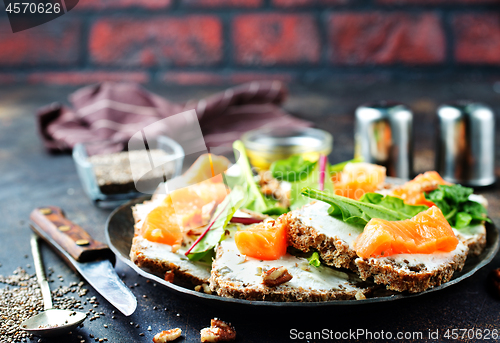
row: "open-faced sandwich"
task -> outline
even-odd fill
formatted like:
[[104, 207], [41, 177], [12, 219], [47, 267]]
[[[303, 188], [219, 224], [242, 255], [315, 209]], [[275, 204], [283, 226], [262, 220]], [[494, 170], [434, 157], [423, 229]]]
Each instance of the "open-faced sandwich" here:
[[[227, 197], [230, 192], [223, 180], [222, 174], [229, 166], [229, 161], [223, 157], [212, 156], [204, 155], [198, 159], [184, 175], [177, 182], [184, 186], [167, 193], [159, 190], [166, 189], [160, 187], [150, 200], [134, 206], [132, 210], [135, 222], [135, 232], [130, 257], [136, 265], [155, 274], [186, 281], [196, 284], [208, 283], [211, 271], [212, 255], [207, 253], [210, 249], [202, 252], [204, 244], [198, 245], [196, 250], [190, 249], [191, 255], [189, 259], [185, 253], [204, 232], [216, 209]], [[208, 239], [217, 232], [221, 238], [223, 230], [223, 225], [213, 226]], [[212, 249], [219, 240], [215, 239]], [[214, 178], [211, 173], [213, 167]]]
[[284, 301], [323, 301], [341, 299], [365, 299], [379, 286], [395, 292], [420, 292], [449, 281], [455, 272], [461, 270], [467, 257], [479, 255], [486, 245], [486, 199], [472, 193], [472, 189], [447, 183], [435, 172], [427, 172], [406, 183], [393, 184], [386, 179], [384, 167], [356, 161], [330, 166], [323, 156], [316, 163], [297, 156], [273, 163], [269, 171], [254, 174], [241, 141], [233, 144], [238, 153], [237, 163], [232, 165], [222, 156], [202, 155], [181, 178], [183, 186], [165, 194], [155, 194], [151, 200], [134, 206], [135, 234], [130, 256], [137, 265], [170, 281], [186, 280], [204, 290], [221, 296], [255, 300]]

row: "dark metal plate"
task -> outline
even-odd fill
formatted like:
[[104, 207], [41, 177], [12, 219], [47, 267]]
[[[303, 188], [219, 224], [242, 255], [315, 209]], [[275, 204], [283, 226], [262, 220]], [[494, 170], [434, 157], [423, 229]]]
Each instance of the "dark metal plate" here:
[[139, 274], [145, 277], [165, 286], [169, 289], [196, 300], [207, 302], [214, 304], [233, 304], [259, 306], [286, 307], [311, 307], [341, 305], [359, 305], [391, 301], [419, 296], [428, 293], [438, 291], [457, 283], [472, 275], [481, 268], [488, 264], [492, 260], [499, 250], [499, 230], [492, 224], [486, 223], [487, 237], [487, 244], [485, 249], [480, 256], [473, 258], [468, 258], [462, 271], [456, 272], [450, 281], [439, 286], [420, 293], [413, 294], [390, 292], [382, 293], [381, 295], [363, 300], [344, 300], [320, 302], [286, 302], [252, 301], [241, 299], [227, 298], [195, 291], [166, 281], [138, 267], [130, 260], [129, 255], [134, 234], [134, 221], [131, 206], [149, 199], [149, 197], [138, 198], [123, 205], [112, 212], [109, 217], [106, 224], [106, 235], [107, 241], [110, 247], [119, 259], [128, 265]]

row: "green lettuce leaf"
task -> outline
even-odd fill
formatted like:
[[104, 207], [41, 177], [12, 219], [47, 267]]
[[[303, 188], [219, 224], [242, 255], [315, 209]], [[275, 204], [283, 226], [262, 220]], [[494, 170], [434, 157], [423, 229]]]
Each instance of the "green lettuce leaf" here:
[[485, 221], [492, 222], [487, 216], [487, 211], [485, 207], [477, 202], [469, 200], [469, 196], [473, 193], [473, 189], [456, 184], [454, 185], [439, 185], [438, 188], [425, 194], [426, 199], [435, 203], [441, 210], [451, 226], [457, 229], [462, 229], [472, 225], [476, 225]]
[[305, 161], [301, 155], [294, 155], [286, 159], [273, 162], [270, 167], [270, 171], [273, 177], [278, 180], [283, 181], [294, 182], [301, 181], [308, 177], [312, 169], [311, 167], [318, 163], [306, 160]]
[[279, 206], [277, 201], [273, 199], [265, 197], [261, 192], [254, 178], [251, 166], [248, 159], [244, 145], [241, 141], [238, 140], [233, 143], [234, 150], [236, 150], [235, 154], [239, 156], [237, 163], [240, 168], [241, 176], [238, 182], [241, 185], [245, 185], [244, 190], [246, 194], [246, 198], [242, 206], [242, 207], [255, 212], [273, 215], [279, 215], [288, 212], [288, 209]]
[[319, 267], [321, 264], [319, 254], [318, 252], [313, 252], [311, 256], [307, 258], [309, 265], [316, 266], [314, 267]]
[[[291, 183], [290, 198], [290, 208], [291, 210], [299, 208], [306, 204], [310, 202], [310, 199], [306, 197], [302, 194], [302, 188], [308, 188], [319, 189], [319, 163], [316, 163], [309, 168], [313, 169], [308, 173], [308, 176], [304, 180]], [[327, 194], [333, 194], [333, 184], [329, 170], [328, 164], [325, 169], [324, 190]]]
[[189, 259], [195, 261], [202, 259], [207, 253], [212, 251], [216, 245], [224, 236], [224, 229], [234, 214], [242, 205], [245, 199], [245, 191], [239, 186], [235, 186], [226, 197], [218, 206], [212, 218], [217, 218], [211, 228], [192, 250], [188, 256]]
[[[404, 220], [413, 217], [413, 214], [425, 209], [427, 207], [407, 205], [403, 206], [397, 205], [398, 201], [387, 196], [380, 199], [376, 196], [365, 196], [365, 201], [359, 201], [333, 194], [329, 195], [324, 192], [309, 188], [305, 188], [302, 192], [304, 195], [317, 200], [323, 201], [331, 205], [329, 214], [349, 224], [364, 227], [371, 218], [378, 218], [393, 221]], [[405, 206], [411, 206], [409, 209]], [[383, 198], [388, 197], [387, 200]]]

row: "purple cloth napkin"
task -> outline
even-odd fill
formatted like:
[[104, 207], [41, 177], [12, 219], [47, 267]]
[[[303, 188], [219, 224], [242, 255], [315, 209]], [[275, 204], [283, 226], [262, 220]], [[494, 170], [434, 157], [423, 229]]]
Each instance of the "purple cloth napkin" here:
[[100, 150], [109, 152], [123, 150], [131, 136], [150, 124], [186, 110], [195, 109], [197, 114], [202, 132], [207, 146], [228, 146], [248, 130], [264, 127], [310, 127], [311, 123], [291, 116], [280, 107], [288, 93], [280, 81], [260, 81], [241, 85], [200, 100], [191, 100], [184, 104], [174, 103], [148, 91], [136, 84], [126, 83], [104, 83], [83, 88], [70, 95], [71, 109], [56, 103], [37, 110], [38, 128], [44, 144], [49, 151], [70, 151], [76, 143], [97, 142], [104, 142]]

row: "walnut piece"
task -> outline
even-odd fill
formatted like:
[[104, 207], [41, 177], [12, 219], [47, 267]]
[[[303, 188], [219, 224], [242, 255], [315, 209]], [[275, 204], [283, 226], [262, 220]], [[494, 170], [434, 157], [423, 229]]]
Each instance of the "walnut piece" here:
[[270, 287], [274, 287], [289, 281], [292, 279], [292, 276], [284, 266], [279, 266], [281, 267], [276, 267], [269, 269], [269, 270], [262, 273], [263, 283], [266, 286]]
[[164, 278], [165, 281], [173, 283], [175, 274], [174, 273], [174, 272], [170, 270], [166, 272]]
[[362, 300], [366, 299], [366, 297], [361, 290], [358, 290], [355, 296], [356, 300]]
[[204, 283], [203, 284], [195, 286], [194, 290], [198, 292], [202, 291], [207, 294], [212, 294], [212, 292], [208, 284]]
[[211, 328], [205, 328], [200, 331], [201, 335], [201, 342], [216, 342], [231, 341], [236, 338], [236, 331], [232, 325], [221, 320], [217, 318], [211, 320]]
[[290, 192], [283, 189], [280, 182], [272, 176], [271, 171], [259, 172], [260, 179], [259, 183], [260, 183], [262, 195], [263, 194], [267, 196], [271, 196], [278, 201], [281, 206], [286, 208], [290, 206]]
[[154, 336], [153, 341], [155, 343], [163, 343], [172, 341], [180, 337], [183, 331], [179, 328], [163, 331], [159, 333]]

